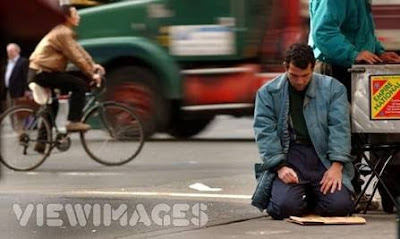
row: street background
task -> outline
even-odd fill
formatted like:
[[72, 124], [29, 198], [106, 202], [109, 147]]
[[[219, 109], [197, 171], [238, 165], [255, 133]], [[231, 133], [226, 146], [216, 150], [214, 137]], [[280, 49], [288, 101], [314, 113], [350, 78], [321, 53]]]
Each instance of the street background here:
[[[305, 227], [282, 221], [274, 221], [250, 205], [250, 198], [255, 186], [253, 171], [253, 164], [258, 161], [258, 153], [253, 138], [251, 117], [238, 119], [226, 116], [220, 116], [202, 133], [188, 141], [179, 141], [162, 134], [157, 134], [147, 143], [139, 156], [127, 165], [116, 167], [106, 167], [95, 162], [86, 155], [77, 136], [70, 150], [65, 153], [53, 153], [43, 165], [31, 172], [14, 172], [3, 167], [0, 189], [1, 238], [187, 238], [338, 238], [342, 237], [361, 238], [396, 238], [396, 217], [379, 211], [370, 212], [364, 216], [367, 220], [367, 225], [349, 226], [323, 226]], [[153, 223], [149, 227], [140, 222], [133, 226], [121, 226], [116, 220], [109, 226], [94, 226], [90, 221], [84, 226], [71, 226], [65, 214], [61, 210], [59, 218], [64, 222], [62, 226], [54, 227], [46, 226], [46, 216], [43, 226], [37, 226], [37, 207], [40, 203], [45, 206], [49, 204], [110, 205], [116, 208], [123, 203], [133, 210], [137, 204], [143, 205], [150, 214], [152, 208], [160, 204], [172, 206], [176, 204], [206, 204], [207, 223], [203, 228], [191, 224], [187, 226], [159, 226]], [[26, 226], [21, 226], [13, 209], [13, 204], [18, 204], [23, 211], [30, 204], [36, 206]], [[199, 183], [209, 187], [206, 191], [199, 191], [188, 186]], [[191, 220], [191, 213], [186, 216]]]

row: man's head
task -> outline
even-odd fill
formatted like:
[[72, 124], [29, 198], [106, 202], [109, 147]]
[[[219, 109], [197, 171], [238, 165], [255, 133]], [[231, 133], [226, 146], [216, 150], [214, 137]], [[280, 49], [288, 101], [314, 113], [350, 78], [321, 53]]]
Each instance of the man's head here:
[[285, 62], [284, 62], [289, 80], [290, 84], [297, 90], [300, 91], [304, 90], [307, 86], [311, 79], [316, 60], [313, 54], [311, 47], [306, 44], [298, 43], [294, 43], [296, 44], [291, 45], [287, 51], [285, 57]]
[[8, 58], [9, 59], [11, 60], [20, 55], [20, 47], [15, 43], [10, 43], [9, 45], [8, 43], [6, 50], [7, 50], [7, 54]]
[[61, 8], [62, 13], [63, 13], [66, 18], [66, 24], [70, 25], [75, 27], [79, 25], [80, 21], [80, 16], [79, 16], [77, 11], [76, 8], [71, 5], [62, 5]]

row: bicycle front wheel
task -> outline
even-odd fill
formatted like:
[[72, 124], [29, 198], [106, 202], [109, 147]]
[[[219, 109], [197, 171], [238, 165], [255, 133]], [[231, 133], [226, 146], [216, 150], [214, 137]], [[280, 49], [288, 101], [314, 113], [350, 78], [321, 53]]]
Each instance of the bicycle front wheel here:
[[26, 171], [34, 169], [41, 165], [49, 155], [51, 148], [51, 127], [47, 120], [41, 115], [36, 113], [32, 108], [23, 106], [18, 106], [9, 109], [1, 116], [0, 123], [1, 137], [0, 142], [1, 152], [0, 159], [4, 165], [11, 169], [19, 171]]
[[142, 148], [144, 143], [144, 135], [142, 125], [137, 115], [128, 107], [122, 104], [111, 102], [106, 102], [90, 110], [84, 117], [83, 122], [91, 125], [91, 129], [80, 134], [82, 144], [85, 150], [91, 158], [100, 163], [108, 166], [121, 165], [126, 163], [134, 159], [138, 155]]

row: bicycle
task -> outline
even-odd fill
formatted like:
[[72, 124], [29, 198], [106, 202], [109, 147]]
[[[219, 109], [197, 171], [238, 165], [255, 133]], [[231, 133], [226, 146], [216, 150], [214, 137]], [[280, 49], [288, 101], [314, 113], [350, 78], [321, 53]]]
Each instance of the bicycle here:
[[[80, 132], [80, 140], [83, 147], [86, 152], [91, 158], [99, 163], [109, 166], [121, 165], [129, 162], [135, 158], [143, 148], [144, 142], [144, 134], [141, 121], [137, 115], [129, 106], [113, 101], [101, 101], [100, 98], [105, 92], [105, 87], [92, 88], [92, 92], [86, 93], [87, 100], [83, 112], [83, 117], [81, 121], [91, 125], [91, 129], [84, 132]], [[56, 117], [55, 117], [48, 100], [46, 104], [39, 107], [29, 106], [15, 106], [5, 111], [0, 117], [0, 126], [1, 136], [0, 143], [1, 150], [0, 161], [9, 168], [18, 171], [27, 171], [32, 170], [40, 166], [49, 156], [55, 147], [62, 152], [66, 151], [70, 148], [71, 144], [70, 132], [61, 132], [59, 128], [56, 124]], [[38, 142], [45, 145], [43, 152], [35, 152], [35, 146]]]

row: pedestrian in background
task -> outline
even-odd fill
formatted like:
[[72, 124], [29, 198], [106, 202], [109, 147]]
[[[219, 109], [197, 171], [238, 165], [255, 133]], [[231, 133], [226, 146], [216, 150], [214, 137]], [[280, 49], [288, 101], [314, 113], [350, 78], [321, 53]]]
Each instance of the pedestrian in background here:
[[1, 110], [3, 111], [15, 104], [16, 100], [25, 96], [27, 91], [27, 79], [28, 67], [29, 63], [27, 59], [20, 56], [21, 48], [15, 43], [9, 43], [6, 48], [8, 60], [4, 67], [4, 71], [3, 78], [1, 81], [1, 90], [0, 94], [1, 104]]
[[[317, 62], [315, 71], [319, 73], [329, 75], [337, 79], [346, 86], [349, 102], [351, 102], [351, 74], [348, 70], [354, 64], [400, 63], [400, 58], [395, 52], [386, 52], [380, 41], [376, 38], [373, 17], [371, 11], [371, 0], [310, 0], [310, 28], [309, 44], [313, 49]], [[357, 194], [361, 193], [361, 187], [363, 183], [357, 170], [353, 181], [353, 185]], [[386, 136], [376, 135], [372, 140], [376, 142], [386, 142]], [[375, 201], [369, 209], [377, 209], [379, 205]], [[354, 145], [356, 140], [353, 136], [352, 142], [353, 150], [352, 154], [356, 154]], [[361, 202], [366, 202], [369, 200], [365, 196]], [[398, 136], [393, 140], [398, 140]], [[361, 204], [366, 206], [366, 203]], [[356, 209], [361, 210], [362, 208]]]

